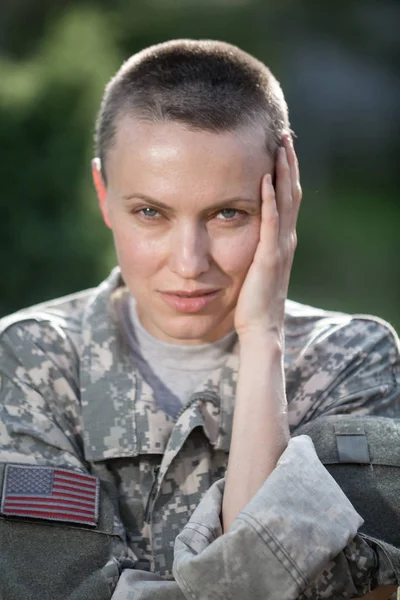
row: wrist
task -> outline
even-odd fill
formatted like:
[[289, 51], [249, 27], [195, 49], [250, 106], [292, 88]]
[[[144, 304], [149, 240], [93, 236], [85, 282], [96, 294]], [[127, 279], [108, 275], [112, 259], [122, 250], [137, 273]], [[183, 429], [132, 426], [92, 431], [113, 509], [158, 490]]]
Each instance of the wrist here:
[[260, 328], [252, 330], [248, 330], [244, 332], [238, 333], [240, 351], [252, 351], [257, 350], [261, 352], [276, 353], [284, 354], [284, 335], [283, 328], [273, 328], [263, 329]]
[[[263, 403], [266, 393], [268, 396], [273, 389], [273, 395], [282, 406], [286, 405], [284, 364], [284, 350], [280, 339], [276, 335], [248, 336], [239, 344], [239, 357], [238, 390], [241, 389], [241, 383], [246, 380], [246, 386], [254, 390], [264, 387], [266, 391], [260, 394]], [[247, 397], [247, 393], [243, 395]]]

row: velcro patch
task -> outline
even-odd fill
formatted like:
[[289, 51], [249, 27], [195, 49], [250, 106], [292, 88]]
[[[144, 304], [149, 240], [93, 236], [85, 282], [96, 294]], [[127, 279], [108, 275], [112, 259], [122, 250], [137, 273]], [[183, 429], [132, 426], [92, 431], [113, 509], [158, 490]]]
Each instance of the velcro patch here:
[[93, 476], [67, 469], [29, 465], [8, 464], [5, 468], [3, 491], [0, 513], [6, 516], [15, 516], [82, 524], [92, 526], [96, 526], [98, 518], [99, 490], [99, 479]]

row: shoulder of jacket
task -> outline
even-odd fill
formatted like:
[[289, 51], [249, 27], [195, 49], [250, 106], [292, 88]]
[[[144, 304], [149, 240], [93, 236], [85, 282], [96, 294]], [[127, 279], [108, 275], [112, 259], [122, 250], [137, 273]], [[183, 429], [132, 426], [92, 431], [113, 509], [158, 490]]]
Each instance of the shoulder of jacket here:
[[326, 338], [332, 334], [342, 336], [347, 339], [353, 338], [362, 338], [371, 342], [379, 340], [385, 340], [397, 354], [400, 354], [400, 344], [398, 335], [390, 323], [376, 316], [363, 314], [350, 314], [317, 308], [296, 302], [288, 300], [285, 307], [285, 334], [288, 341], [302, 340], [306, 343], [311, 340], [315, 341]]
[[88, 289], [22, 309], [0, 319], [0, 341], [10, 329], [18, 328], [27, 331], [33, 326], [43, 329], [54, 328], [60, 329], [73, 338], [80, 337], [82, 326], [82, 316], [85, 307], [92, 297], [94, 290]]

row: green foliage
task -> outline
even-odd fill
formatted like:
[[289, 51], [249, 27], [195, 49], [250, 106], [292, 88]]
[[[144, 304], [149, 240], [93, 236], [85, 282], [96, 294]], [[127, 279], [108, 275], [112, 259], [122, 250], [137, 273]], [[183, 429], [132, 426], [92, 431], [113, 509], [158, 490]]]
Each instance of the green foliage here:
[[90, 161], [92, 149], [92, 123], [104, 85], [110, 75], [119, 65], [120, 59], [113, 44], [108, 44], [108, 29], [106, 19], [98, 11], [75, 9], [60, 20], [39, 51], [28, 60], [18, 63], [10, 60], [2, 62], [3, 84], [0, 90], [0, 141], [3, 154], [0, 164], [0, 180], [8, 186], [2, 190], [2, 218], [0, 222], [0, 232], [3, 280], [7, 283], [3, 286], [0, 302], [1, 313], [70, 291], [96, 284], [107, 271], [112, 259], [111, 240], [99, 218], [90, 178]]
[[[281, 79], [291, 106], [298, 106], [287, 70], [298, 44], [308, 37], [327, 36], [332, 43], [370, 62], [372, 54], [391, 70], [396, 61], [394, 49], [379, 44], [378, 34], [373, 40], [358, 17], [359, 5], [355, 0], [336, 3], [327, 17], [326, 11], [318, 11], [313, 1], [302, 3], [292, 0], [282, 3], [253, 0], [211, 0], [200, 3], [178, 0], [33, 0], [29, 2], [5, 0], [0, 9], [0, 146], [2, 153], [0, 162], [1, 200], [0, 239], [1, 270], [4, 282], [0, 293], [0, 315], [33, 303], [97, 284], [115, 262], [111, 236], [101, 221], [90, 177], [93, 125], [105, 84], [126, 57], [147, 45], [177, 37], [211, 38], [222, 39], [235, 43], [264, 60]], [[338, 310], [377, 313], [400, 328], [400, 273], [398, 224], [400, 220], [400, 206], [397, 200], [398, 140], [393, 134], [387, 141], [387, 154], [375, 157], [373, 146], [356, 152], [349, 142], [331, 152], [323, 189], [319, 187], [314, 158], [315, 150], [307, 136], [313, 125], [300, 112], [292, 126], [300, 133], [298, 148], [303, 167], [304, 199], [299, 224], [299, 242], [290, 289], [293, 299]]]

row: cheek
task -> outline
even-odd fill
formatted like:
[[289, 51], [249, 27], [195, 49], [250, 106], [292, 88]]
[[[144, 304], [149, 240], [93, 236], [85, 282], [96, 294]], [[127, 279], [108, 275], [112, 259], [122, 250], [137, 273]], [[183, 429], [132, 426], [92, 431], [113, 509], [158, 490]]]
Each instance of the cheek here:
[[118, 261], [124, 277], [127, 282], [133, 277], [148, 277], [157, 270], [162, 260], [165, 253], [161, 240], [148, 239], [132, 228], [123, 225], [113, 227], [114, 240]]
[[259, 225], [249, 228], [244, 228], [231, 237], [225, 236], [216, 242], [214, 253], [214, 259], [225, 273], [229, 274], [231, 278], [239, 281], [243, 280], [252, 262], [259, 240]]

